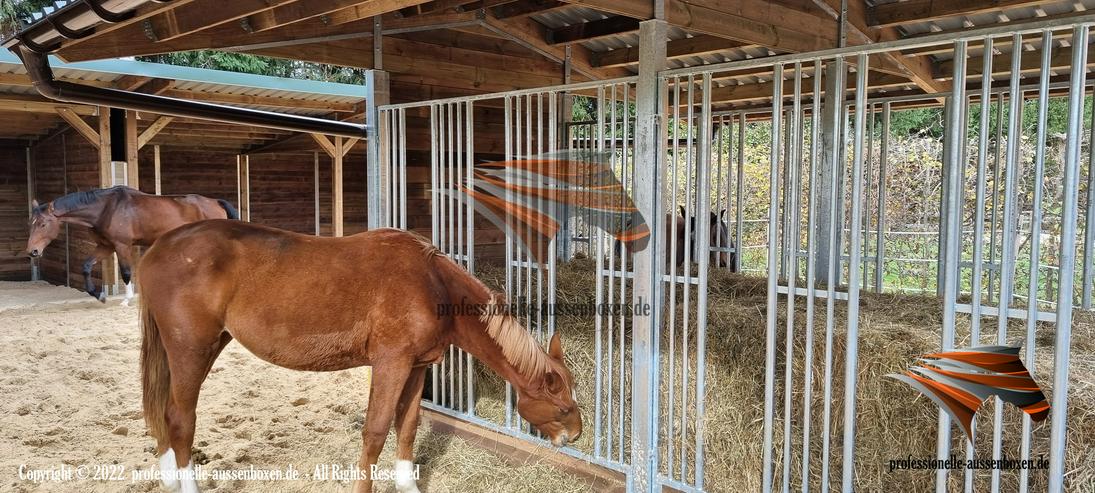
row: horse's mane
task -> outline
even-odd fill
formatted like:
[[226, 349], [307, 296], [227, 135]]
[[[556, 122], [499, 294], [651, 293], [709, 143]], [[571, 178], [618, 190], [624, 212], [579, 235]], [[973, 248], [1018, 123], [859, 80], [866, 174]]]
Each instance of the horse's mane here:
[[97, 202], [103, 198], [103, 196], [119, 191], [121, 187], [111, 187], [113, 188], [95, 189], [84, 191], [73, 192], [58, 198], [49, 203], [39, 207], [40, 210], [52, 203], [54, 213], [59, 215]]
[[532, 335], [508, 312], [504, 295], [497, 293], [492, 293], [485, 309], [479, 318], [486, 326], [487, 333], [502, 349], [505, 359], [516, 368], [522, 374], [528, 376], [543, 375], [548, 369], [548, 357]]

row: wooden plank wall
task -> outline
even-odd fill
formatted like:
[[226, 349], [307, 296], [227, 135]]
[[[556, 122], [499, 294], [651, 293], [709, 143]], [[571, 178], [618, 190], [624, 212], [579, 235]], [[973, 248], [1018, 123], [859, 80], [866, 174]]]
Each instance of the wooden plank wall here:
[[29, 280], [31, 276], [30, 262], [25, 255], [19, 255], [25, 250], [28, 237], [28, 212], [27, 169], [25, 145], [16, 141], [0, 141], [0, 280], [17, 281]]
[[[36, 144], [32, 149], [32, 158], [34, 173], [35, 194], [39, 202], [45, 203], [68, 193], [98, 188], [99, 182], [98, 150], [74, 131], [70, 130], [48, 140]], [[82, 266], [85, 259], [94, 251], [95, 245], [88, 230], [77, 226], [68, 226], [62, 230], [61, 235], [48, 246], [39, 262], [41, 278], [55, 284], [66, 285], [82, 289], [84, 285]], [[101, 285], [101, 270], [97, 267], [93, 272], [93, 279], [96, 285]]]

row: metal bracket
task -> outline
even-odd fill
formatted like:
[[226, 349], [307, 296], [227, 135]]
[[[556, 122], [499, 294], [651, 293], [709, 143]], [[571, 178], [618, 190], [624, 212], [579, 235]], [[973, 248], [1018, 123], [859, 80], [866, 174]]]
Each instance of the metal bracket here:
[[240, 25], [243, 30], [248, 33], [254, 33], [254, 28], [250, 23], [248, 17], [244, 17], [240, 19]]
[[97, 16], [104, 22], [109, 23], [118, 23], [129, 19], [133, 17], [136, 11], [132, 10], [122, 13], [118, 13], [107, 10], [101, 5], [96, 3], [95, 0], [82, 0], [85, 5]]
[[150, 19], [145, 19], [142, 23], [143, 32], [148, 39], [154, 42], [158, 42], [160, 40], [156, 34]]

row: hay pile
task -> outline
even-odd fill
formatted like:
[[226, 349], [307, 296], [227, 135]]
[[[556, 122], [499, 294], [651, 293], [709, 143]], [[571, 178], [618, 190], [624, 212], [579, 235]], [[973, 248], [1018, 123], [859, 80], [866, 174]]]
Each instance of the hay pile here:
[[[932, 297], [862, 294], [860, 321], [855, 477], [858, 491], [925, 491], [933, 488], [935, 475], [928, 471], [889, 470], [890, 459], [935, 457], [938, 410], [934, 404], [905, 385], [883, 375], [904, 372], [919, 355], [939, 349], [942, 304]], [[712, 270], [709, 282], [706, 376], [705, 487], [712, 492], [760, 489], [763, 447], [766, 280]], [[1089, 418], [1095, 411], [1095, 317], [1076, 311], [1070, 377], [1069, 442], [1066, 476], [1069, 491], [1093, 491], [1095, 480], [1095, 424]], [[677, 308], [673, 381], [678, 382], [672, 411], [663, 393], [660, 409], [662, 436], [678, 437], [673, 453], [672, 477], [694, 482], [695, 322], [688, 332], [688, 418], [680, 429], [682, 310]], [[588, 452], [593, 452], [595, 368], [595, 323], [592, 317], [561, 316], [557, 322], [567, 360], [577, 380], [577, 391], [587, 430], [573, 447]], [[846, 302], [836, 302], [833, 342], [830, 480], [839, 485], [843, 426]], [[818, 299], [815, 313], [813, 383], [809, 482], [816, 487], [821, 482], [825, 341], [825, 301]], [[805, 330], [805, 298], [795, 301], [792, 404], [791, 485], [801, 483]], [[784, 377], [786, 308], [781, 298], [777, 334], [774, 438], [775, 484], [782, 482]], [[559, 302], [584, 300], [593, 295], [595, 264], [589, 259], [560, 264], [557, 274]], [[504, 383], [480, 366], [476, 411], [479, 416], [504, 424]], [[1038, 328], [1034, 376], [1051, 397], [1054, 328], [1043, 324]], [[1012, 406], [1004, 406], [1004, 454], [1018, 458], [1022, 413]], [[990, 458], [993, 404], [988, 403], [977, 416], [977, 458]], [[1050, 425], [1048, 421], [1033, 425], [1032, 458], [1048, 452]], [[624, 352], [624, 430], [630, 428], [630, 352]], [[505, 270], [499, 266], [480, 265], [477, 275], [496, 289], [503, 285]], [[662, 331], [662, 386], [668, 389], [670, 336], [667, 329]], [[1026, 331], [1022, 321], [1015, 320], [1009, 325], [1007, 341], [1013, 345], [1023, 344]], [[957, 347], [969, 345], [969, 317], [959, 314]], [[996, 320], [986, 318], [982, 324], [982, 345], [995, 340]], [[1045, 489], [1046, 470], [1030, 471], [1031, 490]], [[613, 391], [602, 393], [618, 414], [619, 371], [615, 373]], [[965, 458], [965, 437], [954, 427], [952, 451]], [[1018, 472], [1002, 471], [1001, 484], [1004, 490], [1016, 489]], [[977, 471], [976, 489], [987, 487], [990, 471]], [[963, 472], [951, 472], [952, 487], [960, 488]], [[663, 474], [669, 466], [667, 445], [662, 443]], [[667, 424], [669, 412], [675, 413], [673, 429]], [[614, 457], [620, 452], [613, 443], [610, 451]], [[629, 331], [625, 331], [625, 346], [630, 346]], [[683, 474], [680, 443], [684, 443]], [[696, 295], [691, 295], [693, 318]], [[619, 326], [613, 344], [618, 348]]]

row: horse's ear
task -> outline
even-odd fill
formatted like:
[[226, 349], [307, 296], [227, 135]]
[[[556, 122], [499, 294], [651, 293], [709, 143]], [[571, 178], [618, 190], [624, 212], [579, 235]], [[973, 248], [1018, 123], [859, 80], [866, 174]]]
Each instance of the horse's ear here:
[[39, 206], [39, 204], [37, 200], [35, 199], [33, 199], [31, 205], [33, 209], [37, 209]]
[[548, 352], [549, 356], [561, 362], [563, 361], [563, 355], [561, 347], [560, 333], [556, 331], [550, 340], [549, 344], [549, 348]]
[[726, 209], [724, 208], [723, 210], [722, 208], [719, 214], [719, 217], [725, 219]]
[[55, 213], [54, 210], [54, 204], [55, 203], [51, 202], [48, 204], [47, 211], [50, 215], [51, 213], [51, 215]]
[[679, 205], [679, 210], [681, 217], [687, 217], [687, 215], [685, 207], [683, 205]]

